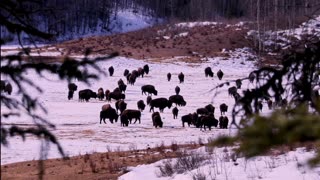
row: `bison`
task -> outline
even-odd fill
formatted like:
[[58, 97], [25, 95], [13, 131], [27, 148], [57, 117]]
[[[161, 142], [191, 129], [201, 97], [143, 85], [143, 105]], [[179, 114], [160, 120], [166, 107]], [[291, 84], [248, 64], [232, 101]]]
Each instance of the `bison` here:
[[181, 117], [182, 124], [183, 128], [184, 126], [185, 128], [184, 123], [188, 123], [189, 128], [190, 126], [191, 125], [194, 120], [195, 122], [194, 117], [191, 113], [188, 114]]
[[79, 94], [79, 101], [84, 101], [84, 99], [87, 103], [88, 102], [90, 98], [97, 98], [97, 94], [91, 90], [89, 89], [86, 89], [79, 91], [78, 96]]
[[127, 103], [124, 102], [124, 100], [118, 100], [119, 101], [116, 101], [115, 105], [117, 112], [119, 109], [121, 114], [127, 107]]
[[199, 108], [196, 110], [197, 114], [201, 115], [205, 115], [209, 114], [209, 111], [205, 108]]
[[209, 112], [214, 114], [215, 108], [212, 104], [209, 104], [205, 106], [205, 109]]
[[221, 70], [220, 68], [218, 72], [217, 71], [217, 76], [219, 79], [220, 80], [221, 80], [224, 74]]
[[145, 105], [143, 100], [139, 100], [137, 103], [137, 106], [140, 111], [143, 111], [144, 110], [146, 105]]
[[110, 100], [109, 99], [110, 90], [107, 89], [105, 92], [105, 94], [106, 100]]
[[172, 110], [174, 120], [175, 119], [177, 119], [178, 113], [179, 111], [177, 107], [174, 107]]
[[99, 88], [98, 91], [97, 96], [99, 100], [103, 100], [105, 95], [104, 92], [103, 88]]
[[128, 81], [128, 82], [130, 85], [134, 85], [136, 80], [136, 78], [137, 76], [133, 74], [129, 74]]
[[121, 92], [125, 92], [127, 87], [128, 86], [124, 84], [120, 84], [118, 87]]
[[135, 120], [134, 124], [135, 123], [139, 120], [139, 123], [141, 123], [141, 112], [139, 110], [128, 109], [124, 110], [121, 114], [121, 116], [126, 116], [126, 118], [130, 121], [130, 125], [132, 120], [132, 119], [136, 119]]
[[161, 128], [163, 127], [163, 123], [161, 119], [160, 113], [158, 112], [154, 112], [152, 115], [153, 127], [154, 125], [156, 129], [158, 126]]
[[176, 104], [177, 107], [177, 105], [181, 106], [185, 106], [186, 105], [186, 101], [184, 100], [183, 96], [179, 95], [173, 95], [169, 97], [169, 101], [171, 101], [171, 102]]
[[169, 73], [171, 72], [167, 73], [167, 80], [170, 81], [171, 79], [171, 73]]
[[146, 94], [146, 92], [150, 95], [155, 94], [153, 95], [157, 95], [157, 91], [158, 92], [153, 85], [145, 85], [141, 87], [142, 92], [142, 96], [144, 94]]
[[180, 91], [180, 87], [178, 86], [176, 86], [175, 89], [176, 95], [179, 95]]
[[172, 105], [172, 102], [169, 100], [165, 98], [156, 98], [158, 99], [153, 99], [151, 100], [149, 106], [150, 104], [150, 113], [152, 109], [153, 113], [154, 111], [154, 107], [156, 107], [160, 109], [160, 112], [163, 112], [164, 108], [168, 107], [170, 109]]
[[205, 76], [208, 77], [208, 76], [213, 77], [214, 74], [213, 73], [211, 67], [206, 67], [205, 70]]
[[149, 72], [149, 67], [146, 63], [146, 65], [144, 65], [143, 69], [146, 74], [150, 73]]
[[121, 126], [125, 127], [123, 126], [128, 126], [129, 122], [129, 121], [126, 115], [122, 115], [120, 116]]
[[182, 83], [184, 82], [184, 75], [181, 71], [180, 74], [178, 76], [179, 82]]
[[111, 101], [111, 99], [120, 100], [121, 99], [125, 99], [125, 94], [123, 94], [120, 92], [121, 93], [117, 92], [110, 92], [108, 96], [108, 101]]
[[113, 66], [110, 66], [108, 69], [110, 76], [113, 76], [114, 70]]
[[125, 69], [123, 74], [126, 78], [129, 73], [129, 70], [127, 69]]
[[138, 73], [140, 77], [141, 75], [142, 79], [144, 77], [144, 73], [145, 73], [143, 68], [138, 68]]
[[116, 123], [117, 121], [119, 116], [116, 111], [115, 109], [110, 106], [110, 107], [104, 110], [101, 110], [100, 113], [100, 125], [102, 120], [103, 120], [106, 125], [105, 119], [109, 119], [112, 124], [114, 119]]
[[224, 113], [228, 111], [228, 106], [224, 103], [220, 105], [220, 109], [221, 115], [226, 114]]
[[77, 89], [77, 85], [73, 83], [69, 83], [71, 84], [68, 84], [68, 91], [69, 89], [68, 96], [68, 100], [72, 99], [73, 97], [74, 91], [78, 90]]
[[222, 129], [227, 129], [228, 128], [228, 124], [229, 120], [228, 120], [227, 116], [220, 116], [219, 121], [219, 127]]
[[235, 86], [231, 86], [233, 87], [228, 88], [228, 93], [229, 95], [234, 97], [234, 96], [237, 92], [237, 88]]
[[205, 131], [207, 126], [209, 129], [210, 131], [212, 126], [217, 127], [218, 125], [218, 120], [212, 115], [204, 115], [206, 116], [202, 116], [199, 118], [200, 124], [201, 122], [200, 129], [201, 131], [202, 127], [203, 127]]

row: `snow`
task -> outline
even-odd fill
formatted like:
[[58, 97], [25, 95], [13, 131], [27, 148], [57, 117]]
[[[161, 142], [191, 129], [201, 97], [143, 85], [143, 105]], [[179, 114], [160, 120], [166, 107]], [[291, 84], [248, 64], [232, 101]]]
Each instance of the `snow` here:
[[215, 22], [210, 22], [206, 21], [204, 22], [189, 22], [177, 23], [176, 25], [177, 27], [186, 28], [186, 27], [188, 28], [192, 28], [196, 26], [205, 26], [214, 25], [212, 26], [217, 25], [221, 23]]
[[[52, 131], [58, 138], [67, 154], [71, 156], [88, 153], [97, 152], [105, 152], [109, 149], [120, 149], [124, 150], [134, 146], [139, 149], [143, 149], [149, 146], [154, 147], [160, 144], [171, 145], [172, 142], [187, 143], [194, 142], [198, 142], [199, 138], [205, 140], [212, 137], [223, 134], [234, 134], [236, 130], [233, 128], [227, 130], [217, 129], [210, 131], [202, 131], [193, 127], [183, 127], [180, 119], [182, 115], [195, 112], [197, 108], [202, 107], [212, 102], [216, 109], [215, 114], [217, 118], [221, 115], [218, 107], [222, 102], [226, 103], [231, 107], [234, 102], [233, 98], [229, 97], [226, 90], [229, 87], [224, 87], [219, 91], [211, 90], [218, 84], [226, 81], [248, 76], [249, 71], [256, 69], [252, 61], [246, 61], [247, 55], [245, 55], [227, 60], [222, 60], [222, 58], [209, 58], [208, 61], [201, 64], [193, 63], [189, 64], [172, 60], [166, 63], [148, 63], [150, 67], [150, 74], [143, 78], [138, 78], [134, 86], [128, 85], [126, 93], [126, 101], [129, 109], [137, 109], [136, 102], [141, 99], [146, 101], [146, 95], [141, 95], [141, 86], [147, 84], [151, 84], [155, 86], [158, 91], [158, 97], [168, 97], [175, 94], [174, 88], [178, 85], [181, 89], [181, 94], [185, 99], [188, 104], [184, 107], [179, 107], [179, 114], [178, 119], [173, 119], [171, 109], [165, 109], [161, 116], [164, 123], [164, 127], [160, 129], [156, 129], [152, 126], [151, 117], [148, 105], [142, 113], [141, 124], [130, 124], [129, 127], [120, 127], [120, 123], [111, 124], [108, 120], [106, 124], [99, 124], [99, 113], [102, 105], [108, 102], [92, 99], [88, 102], [78, 102], [77, 91], [73, 100], [67, 101], [67, 82], [61, 82], [56, 78], [44, 73], [44, 78], [40, 78], [33, 72], [28, 72], [28, 77], [44, 89], [44, 94], [39, 94], [33, 89], [28, 89], [29, 92], [40, 99], [41, 104], [47, 108], [49, 112], [47, 116], [51, 123], [56, 124], [56, 129]], [[124, 69], [128, 69], [131, 71], [146, 64], [144, 61], [118, 57], [99, 64], [99, 66], [107, 72], [108, 67], [112, 65], [115, 69], [115, 73], [113, 77], [108, 76], [104, 77], [97, 81], [91, 81], [91, 87], [79, 82], [74, 81], [78, 86], [78, 90], [89, 88], [95, 91], [100, 87], [111, 90], [117, 87], [117, 81], [121, 78], [126, 82], [125, 78], [123, 74]], [[39, 159], [39, 156], [37, 139], [28, 136], [25, 143], [18, 138], [12, 138], [8, 147], [2, 147], [1, 156], [1, 163], [4, 164], [28, 160]], [[205, 78], [204, 67], [211, 66], [215, 73], [221, 68], [225, 73], [223, 80], [219, 81], [217, 77], [209, 78]], [[31, 118], [23, 117], [18, 119], [4, 119], [1, 123], [18, 123], [29, 127], [33, 122]], [[49, 154], [49, 158], [61, 157], [53, 144]], [[182, 71], [185, 75], [185, 83], [179, 84], [177, 76]], [[166, 75], [170, 71], [172, 75], [172, 79], [168, 83]], [[19, 97], [16, 91], [13, 91], [13, 97]], [[2, 107], [1, 113], [6, 113], [5, 109]], [[115, 100], [110, 103], [114, 107]], [[230, 119], [231, 112], [227, 112], [228, 115]], [[7, 80], [6, 76], [1, 78]], [[215, 93], [219, 96], [214, 97]]]
[[131, 31], [133, 31], [149, 27], [156, 23], [157, 19], [153, 18], [139, 14], [140, 13], [134, 13], [133, 10], [123, 10], [118, 12], [113, 16], [115, 16], [114, 20], [111, 23], [110, 28], [113, 34], [114, 33], [123, 33]]
[[[288, 30], [270, 31], [264, 32], [266, 33], [261, 33], [261, 36], [263, 40], [263, 44], [267, 47], [278, 46], [283, 49], [285, 49], [291, 46], [292, 38], [294, 38], [298, 40], [301, 40], [303, 36], [308, 35], [313, 35], [319, 37], [320, 37], [320, 16], [317, 16], [312, 19], [308, 21], [303, 23], [297, 28], [292, 29]], [[247, 32], [247, 36], [250, 37], [258, 37], [258, 32], [254, 30], [251, 30]]]
[[[249, 179], [278, 180], [282, 179], [299, 180], [305, 179], [306, 180], [315, 180], [320, 178], [320, 167], [313, 169], [309, 168], [306, 164], [306, 160], [315, 155], [314, 151], [308, 152], [303, 148], [299, 148], [294, 151], [291, 151], [281, 155], [265, 156], [258, 156], [254, 158], [246, 159], [242, 157], [241, 158], [237, 158], [235, 162], [231, 159], [232, 149], [218, 148], [207, 150], [204, 148], [199, 148], [196, 153], [201, 154], [205, 159], [201, 166], [192, 170], [187, 170], [183, 173], [175, 173], [169, 177], [161, 176], [161, 174], [158, 166], [163, 165], [164, 162], [168, 161], [167, 159], [155, 162], [155, 163], [147, 165], [142, 165], [135, 167], [128, 167], [129, 172], [119, 177], [119, 180], [130, 180], [149, 179], [176, 180], [193, 179], [193, 176], [202, 175], [206, 177], [206, 179], [231, 180], [245, 180]], [[178, 160], [176, 159], [171, 159], [170, 161], [172, 165]]]

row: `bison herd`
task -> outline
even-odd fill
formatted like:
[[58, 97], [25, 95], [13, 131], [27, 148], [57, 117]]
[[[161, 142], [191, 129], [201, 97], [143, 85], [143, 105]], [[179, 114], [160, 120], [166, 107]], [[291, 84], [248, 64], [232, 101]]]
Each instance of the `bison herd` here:
[[[166, 108], [170, 109], [174, 104], [173, 110], [172, 108], [173, 119], [178, 119], [179, 107], [186, 106], [187, 103], [182, 95], [180, 95], [180, 86], [175, 86], [175, 94], [170, 96], [169, 98], [161, 97], [157, 98], [153, 97], [158, 95], [158, 91], [154, 85], [148, 84], [140, 86], [142, 95], [147, 95], [146, 103], [142, 100], [137, 101], [137, 109], [127, 109], [127, 103], [125, 102], [126, 96], [125, 94], [127, 86], [123, 80], [119, 78], [118, 85], [114, 90], [105, 90], [105, 92], [101, 86], [96, 93], [90, 89], [86, 89], [78, 91], [79, 97], [79, 101], [84, 101], [88, 102], [91, 98], [97, 98], [102, 101], [104, 100], [110, 103], [114, 98], [115, 102], [115, 109], [109, 104], [103, 105], [100, 114], [100, 125], [102, 122], [106, 123], [105, 119], [109, 119], [111, 123], [117, 122], [119, 117], [120, 117], [121, 126], [128, 126], [132, 121], [133, 118], [135, 124], [138, 120], [141, 124], [141, 112], [144, 111], [147, 105], [150, 107], [149, 111], [152, 112], [151, 120], [154, 127], [163, 127], [163, 122], [160, 113], [163, 113], [164, 109]], [[182, 127], [185, 127], [185, 123], [187, 123], [189, 127], [192, 125], [198, 128], [206, 130], [215, 127], [227, 130], [229, 121], [226, 112], [228, 112], [228, 104], [222, 103], [219, 107], [221, 116], [217, 119], [214, 114], [215, 112], [215, 107], [211, 104], [205, 105], [207, 106], [197, 108], [195, 112], [181, 116]], [[134, 85], [139, 77], [143, 78], [145, 74], [149, 74], [149, 66], [146, 65], [130, 72], [128, 69], [125, 69], [123, 75], [126, 79], [128, 85]], [[236, 103], [242, 97], [237, 91], [241, 88], [242, 80], [238, 79], [235, 82], [235, 86], [230, 87], [228, 90], [228, 95], [234, 97]], [[73, 83], [68, 85], [69, 92], [68, 97], [69, 100], [73, 98], [73, 93], [77, 90], [77, 86]], [[207, 67], [205, 70], [205, 77], [213, 77], [214, 74], [211, 68]], [[184, 75], [181, 71], [178, 75], [179, 83], [184, 83]], [[219, 80], [223, 78], [224, 74], [221, 69], [216, 73]], [[108, 68], [110, 77], [114, 75], [114, 69], [112, 66]], [[272, 108], [273, 102], [268, 98], [267, 103], [269, 108]], [[172, 77], [172, 73], [167, 73], [167, 80], [170, 81]], [[251, 83], [254, 79], [254, 75], [250, 74], [248, 78]], [[262, 109], [262, 102], [258, 102], [259, 109]], [[155, 108], [160, 110], [155, 112]]]

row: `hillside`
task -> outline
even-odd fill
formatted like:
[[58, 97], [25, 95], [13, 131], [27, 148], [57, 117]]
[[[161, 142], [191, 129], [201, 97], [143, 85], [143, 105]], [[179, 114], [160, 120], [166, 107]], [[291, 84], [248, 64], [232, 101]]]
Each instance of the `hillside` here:
[[232, 25], [213, 23], [198, 23], [197, 25], [193, 25], [190, 23], [181, 23], [162, 26], [158, 26], [149, 28], [127, 33], [108, 36], [98, 36], [69, 41], [54, 45], [65, 54], [76, 55], [82, 55], [87, 48], [91, 49], [93, 54], [100, 55], [109, 54], [113, 52], [119, 52], [120, 56], [128, 57], [138, 59], [161, 58], [166, 58], [176, 56], [190, 56], [194, 55], [198, 57], [210, 57], [220, 55], [223, 49], [233, 49], [247, 47], [251, 45], [245, 37], [248, 31], [248, 27], [238, 24]]

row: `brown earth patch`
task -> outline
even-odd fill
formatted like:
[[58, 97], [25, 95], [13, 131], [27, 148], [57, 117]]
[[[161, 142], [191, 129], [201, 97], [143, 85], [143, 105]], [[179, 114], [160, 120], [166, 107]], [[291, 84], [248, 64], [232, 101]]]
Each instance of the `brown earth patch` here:
[[[170, 58], [180, 56], [210, 57], [221, 55], [222, 49], [231, 49], [249, 47], [250, 43], [245, 37], [248, 30], [246, 27], [228, 26], [225, 24], [221, 24], [217, 25], [197, 26], [191, 28], [179, 27], [172, 25], [162, 26], [158, 26], [140, 30], [123, 34], [119, 34], [110, 36], [98, 36], [68, 41], [48, 47], [42, 47], [43, 50], [48, 49], [59, 49], [62, 53], [72, 55], [83, 55], [86, 49], [91, 49], [92, 54], [101, 55], [109, 54], [113, 52], [118, 52], [122, 56], [140, 59], [159, 58], [159, 60], [163, 58]], [[181, 33], [188, 33], [185, 37]], [[197, 58], [193, 59], [198, 62]], [[165, 37], [170, 37], [169, 39]]]
[[[193, 144], [181, 145], [173, 144], [170, 146], [166, 147], [162, 145], [152, 149], [138, 150], [133, 148], [129, 151], [125, 151], [98, 153], [89, 154], [72, 157], [66, 160], [60, 159], [52, 159], [43, 161], [44, 163], [44, 179], [54, 180], [59, 179], [66, 179], [70, 180], [75, 179], [116, 179], [120, 176], [128, 171], [127, 166], [136, 166], [142, 164], [149, 164], [165, 158], [172, 158], [187, 155], [182, 151], [199, 148], [200, 144]], [[1, 166], [1, 179], [22, 179], [24, 180], [39, 179], [39, 161], [27, 161], [23, 162], [15, 163]]]

